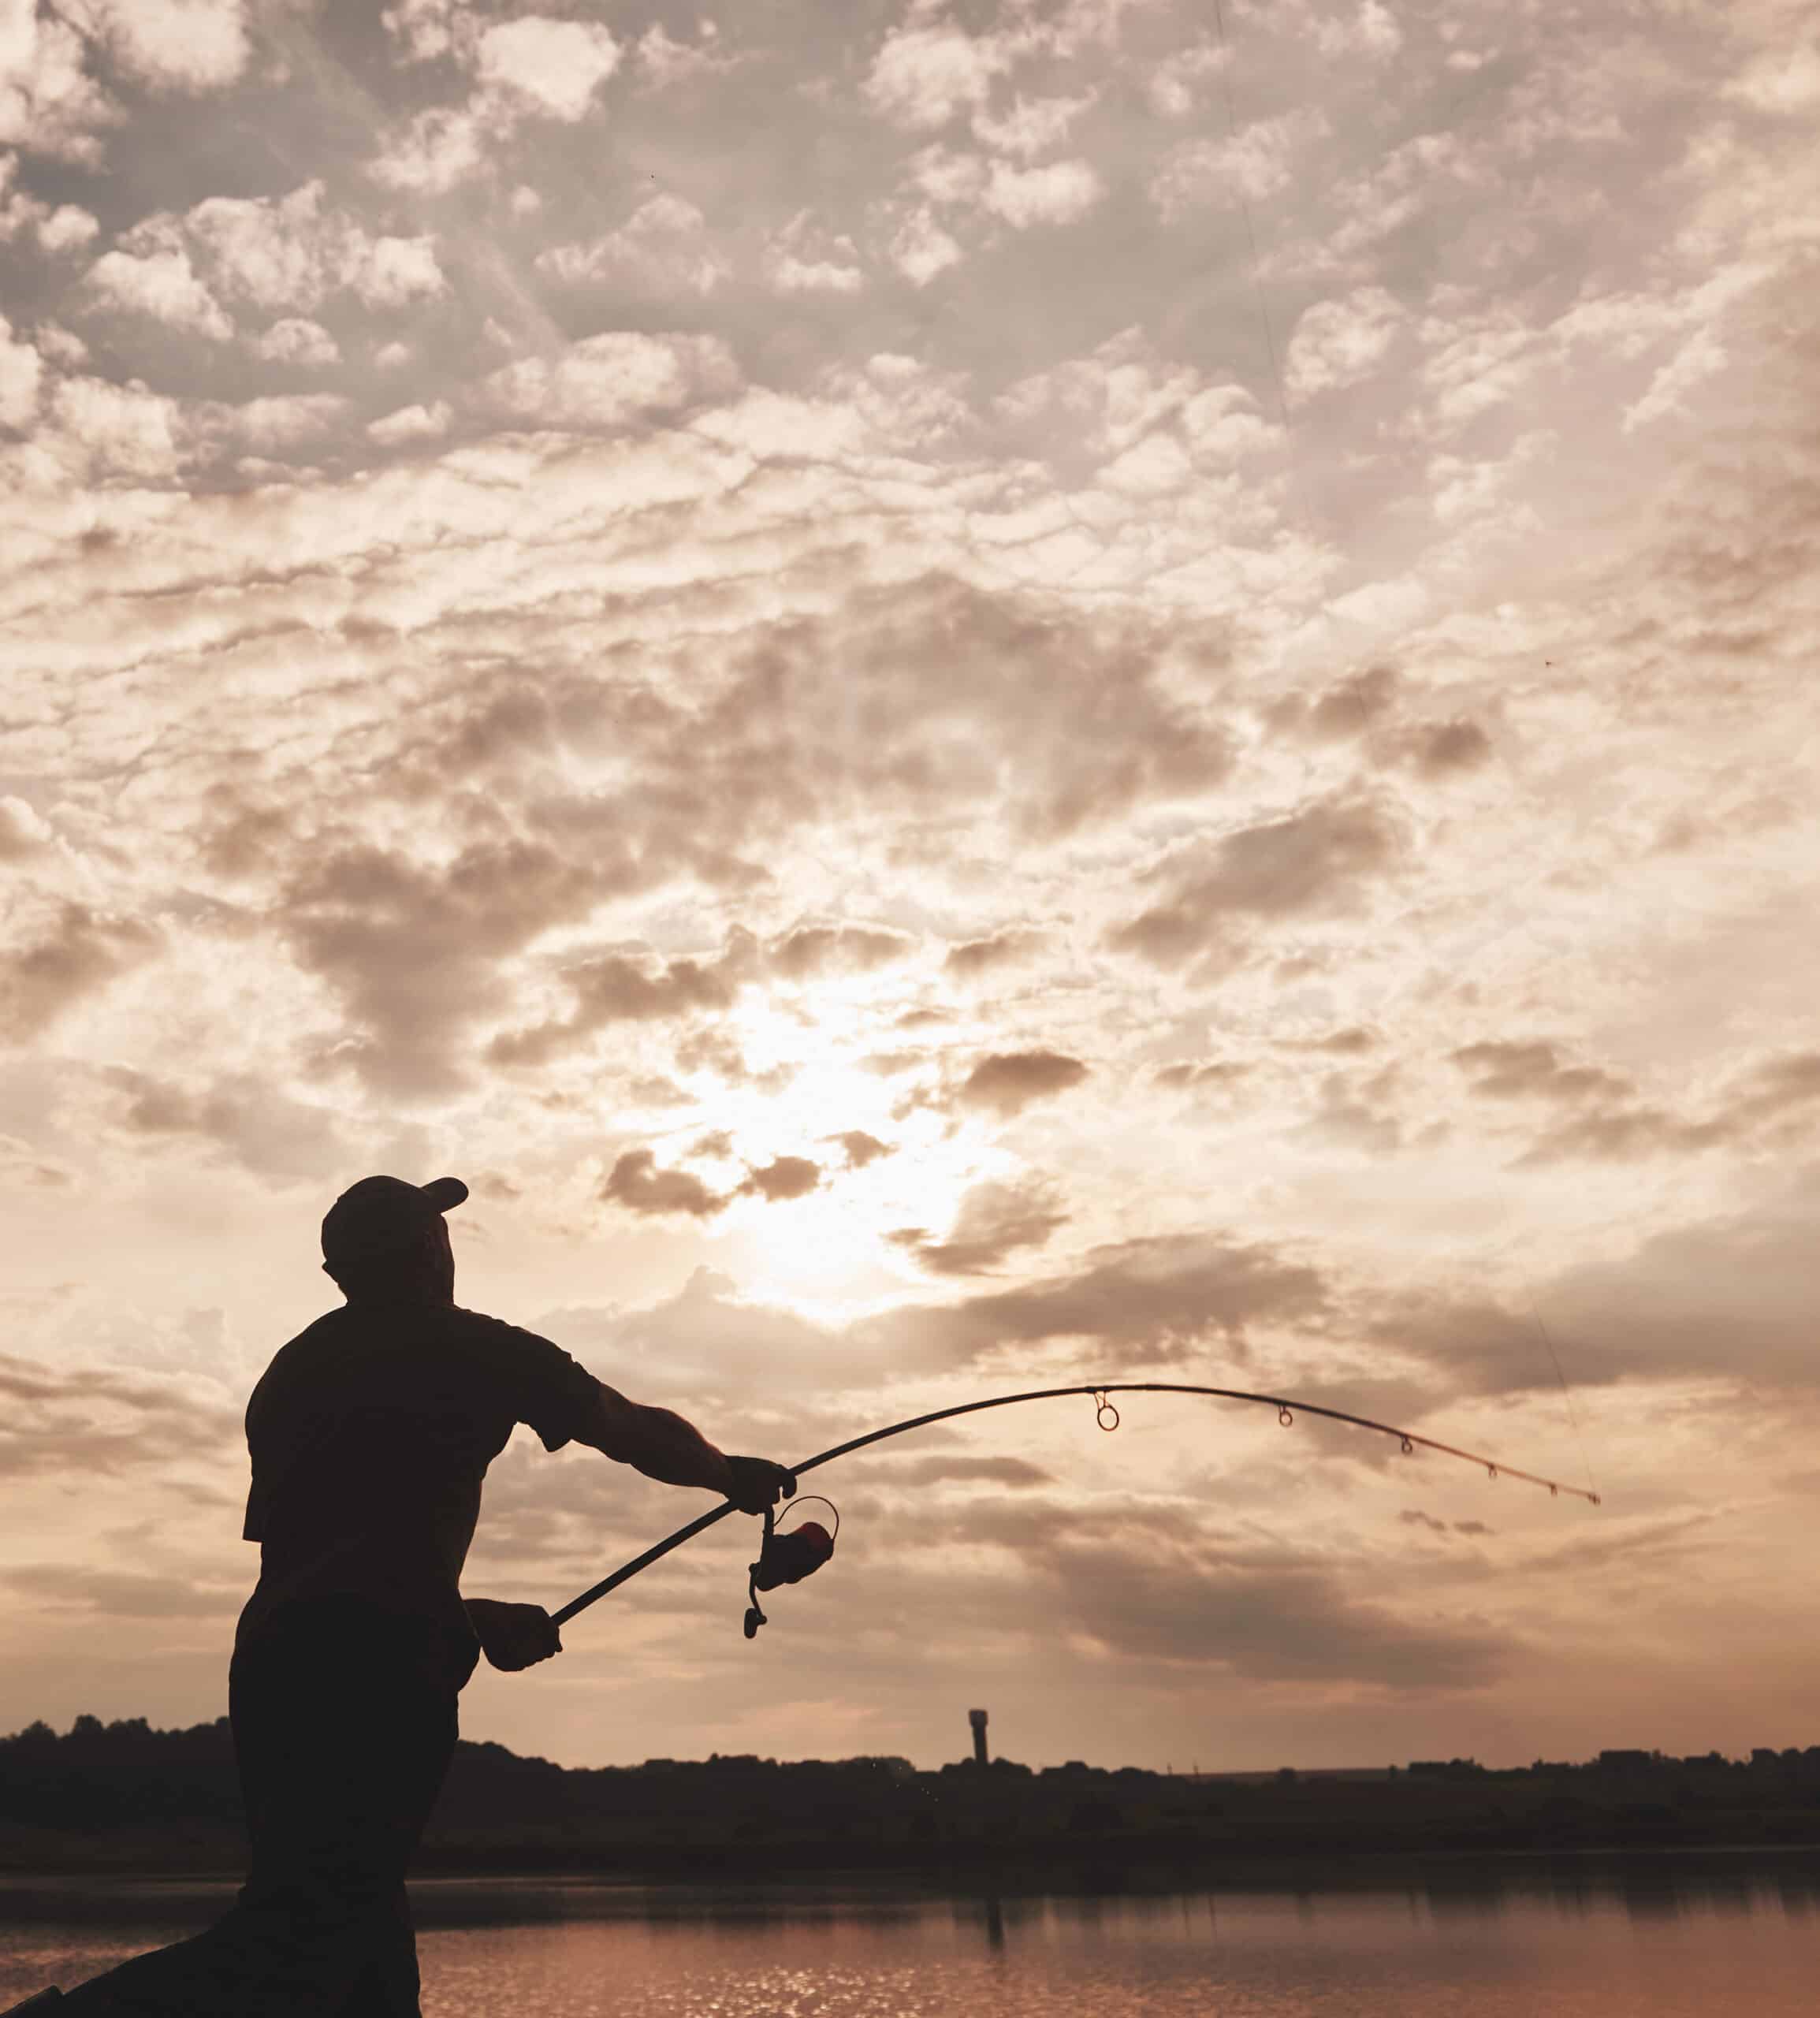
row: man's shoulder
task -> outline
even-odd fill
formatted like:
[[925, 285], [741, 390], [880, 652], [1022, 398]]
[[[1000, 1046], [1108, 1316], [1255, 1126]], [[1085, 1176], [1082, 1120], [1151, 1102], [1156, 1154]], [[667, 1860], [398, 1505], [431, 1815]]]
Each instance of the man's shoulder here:
[[346, 1328], [347, 1310], [345, 1306], [323, 1313], [276, 1350], [265, 1370], [265, 1378], [309, 1363], [323, 1350], [328, 1348]]
[[549, 1348], [552, 1342], [530, 1329], [486, 1313], [452, 1305], [439, 1313], [447, 1322], [450, 1331], [454, 1336], [507, 1350], [525, 1347]]

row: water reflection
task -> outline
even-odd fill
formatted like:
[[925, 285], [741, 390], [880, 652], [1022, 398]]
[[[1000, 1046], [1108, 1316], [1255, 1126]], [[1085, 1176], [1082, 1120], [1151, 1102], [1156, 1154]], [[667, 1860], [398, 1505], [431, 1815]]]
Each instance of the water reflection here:
[[[621, 2018], [1097, 2018], [1109, 2009], [1146, 2018], [1702, 2018], [1716, 2011], [1809, 2018], [1820, 1973], [1820, 1851], [1389, 1861], [1375, 1859], [1290, 1872], [1126, 1870], [1116, 1891], [1002, 1871], [991, 1885], [646, 1886], [545, 1879], [431, 1881], [414, 1887], [429, 2018], [582, 2018], [609, 2005]], [[47, 1980], [74, 1983], [124, 1957], [205, 1924], [230, 1895], [226, 1886], [146, 1881], [0, 1882], [0, 2007]]]

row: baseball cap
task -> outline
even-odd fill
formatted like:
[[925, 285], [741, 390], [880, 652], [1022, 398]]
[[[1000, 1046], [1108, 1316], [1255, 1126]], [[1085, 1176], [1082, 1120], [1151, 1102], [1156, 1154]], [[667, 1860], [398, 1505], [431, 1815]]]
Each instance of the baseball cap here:
[[467, 1186], [460, 1179], [444, 1176], [419, 1186], [386, 1175], [364, 1177], [339, 1196], [322, 1221], [321, 1236], [324, 1260], [332, 1270], [339, 1264], [378, 1258], [413, 1245], [424, 1228], [437, 1216], [460, 1204], [468, 1196]]

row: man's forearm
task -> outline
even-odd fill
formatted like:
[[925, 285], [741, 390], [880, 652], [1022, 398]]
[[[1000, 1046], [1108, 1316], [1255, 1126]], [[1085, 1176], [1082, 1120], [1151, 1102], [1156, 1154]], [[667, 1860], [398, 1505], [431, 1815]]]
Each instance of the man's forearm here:
[[667, 1409], [634, 1404], [604, 1387], [598, 1432], [584, 1439], [606, 1454], [661, 1483], [729, 1494], [732, 1481], [726, 1457], [684, 1418]]
[[630, 1460], [635, 1469], [662, 1483], [681, 1486], [697, 1486], [724, 1495], [731, 1490], [731, 1479], [726, 1456], [684, 1418], [667, 1409], [635, 1405], [638, 1446]]

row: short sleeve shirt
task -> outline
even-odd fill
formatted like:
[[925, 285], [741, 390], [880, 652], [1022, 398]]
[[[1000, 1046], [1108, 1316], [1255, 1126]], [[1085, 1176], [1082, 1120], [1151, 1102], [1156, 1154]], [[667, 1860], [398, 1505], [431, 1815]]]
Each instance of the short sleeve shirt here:
[[519, 1422], [529, 1425], [551, 1451], [563, 1446], [586, 1427], [599, 1385], [578, 1362], [543, 1337], [480, 1313], [431, 1303], [359, 1301], [326, 1315], [280, 1349], [252, 1393], [245, 1420], [252, 1473], [244, 1535], [262, 1547], [261, 1580], [240, 1620], [243, 1638], [296, 1600], [352, 1595], [437, 1626], [471, 1645], [459, 1581], [478, 1516], [484, 1474]]

